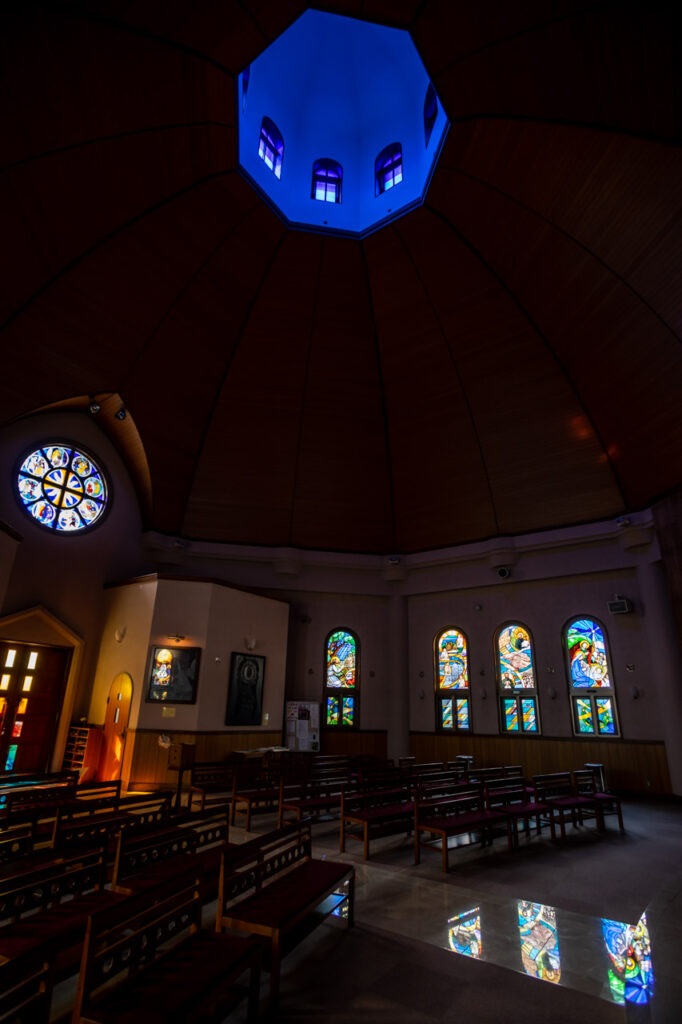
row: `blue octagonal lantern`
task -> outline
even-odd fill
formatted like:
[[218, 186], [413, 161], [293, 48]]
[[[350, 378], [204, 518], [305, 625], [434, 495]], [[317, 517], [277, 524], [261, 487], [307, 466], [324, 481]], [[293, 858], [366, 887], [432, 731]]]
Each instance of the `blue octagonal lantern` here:
[[408, 32], [309, 9], [239, 75], [238, 118], [239, 169], [291, 227], [361, 237], [422, 203], [450, 123]]

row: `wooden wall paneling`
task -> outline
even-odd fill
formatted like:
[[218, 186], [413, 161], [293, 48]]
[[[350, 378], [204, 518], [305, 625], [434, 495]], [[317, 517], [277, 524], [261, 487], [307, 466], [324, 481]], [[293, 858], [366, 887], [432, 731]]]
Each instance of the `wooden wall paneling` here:
[[344, 732], [322, 731], [321, 736], [321, 753], [327, 755], [371, 756], [386, 760], [387, 754], [387, 730], [359, 730], [351, 732]]
[[[158, 741], [161, 731], [151, 730], [129, 731], [127, 744], [132, 748], [128, 789], [173, 788], [177, 785], [177, 772], [168, 769], [168, 749], [159, 745]], [[254, 730], [207, 733], [173, 732], [173, 742], [196, 745], [196, 761], [221, 761], [237, 750], [247, 750], [259, 747], [278, 746], [281, 742], [281, 730], [273, 731]]]
[[509, 764], [523, 764], [526, 777], [549, 772], [580, 768], [587, 762], [604, 763], [608, 785], [615, 790], [654, 795], [669, 795], [672, 790], [664, 744], [660, 742], [585, 740], [578, 738], [547, 738], [488, 736], [452, 736], [412, 732], [410, 738], [410, 752], [419, 761], [453, 760], [456, 754], [473, 754], [476, 767], [487, 767]]

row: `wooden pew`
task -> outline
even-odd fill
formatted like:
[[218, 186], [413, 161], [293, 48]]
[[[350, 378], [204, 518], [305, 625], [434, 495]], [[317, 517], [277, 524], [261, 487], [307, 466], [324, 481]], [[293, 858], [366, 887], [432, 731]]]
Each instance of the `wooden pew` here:
[[603, 831], [604, 827], [602, 807], [593, 794], [582, 795], [577, 792], [570, 772], [557, 772], [533, 776], [535, 802], [549, 804], [552, 815], [559, 820], [562, 840], [565, 838], [565, 824], [569, 821], [576, 827], [582, 824], [586, 813], [596, 818], [598, 830]]
[[502, 824], [506, 827], [508, 846], [513, 846], [510, 818], [499, 811], [487, 809], [482, 785], [461, 789], [457, 794], [425, 801], [416, 801], [414, 805], [414, 863], [419, 864], [421, 849], [434, 849], [435, 839], [440, 840], [443, 873], [448, 871], [448, 839], [454, 836], [470, 833], [480, 835], [482, 846], [491, 841], [493, 827]]
[[111, 887], [120, 892], [136, 893], [156, 884], [162, 879], [170, 881], [173, 875], [186, 870], [192, 864], [201, 865], [204, 902], [217, 896], [222, 850], [229, 842], [229, 805], [202, 812], [195, 812], [172, 819], [172, 824], [165, 824], [160, 828], [142, 831], [138, 830], [122, 829], [118, 837]]
[[[246, 765], [235, 770], [232, 791], [230, 825], [240, 824], [246, 831], [250, 832], [253, 814], [277, 813], [280, 794], [280, 773], [265, 771], [259, 766]], [[241, 815], [242, 821], [237, 824], [237, 815]]]
[[408, 835], [412, 829], [413, 817], [413, 807], [411, 789], [409, 785], [405, 786], [342, 794], [340, 824], [340, 852], [344, 852], [346, 840], [350, 838], [362, 841], [364, 860], [369, 858], [369, 844], [372, 839], [404, 832]]
[[268, 1008], [273, 1013], [277, 1004], [282, 959], [330, 914], [346, 909], [348, 926], [353, 925], [355, 871], [350, 864], [312, 858], [310, 822], [304, 821], [295, 825], [290, 825], [223, 852], [217, 922], [217, 930], [232, 929], [260, 936], [264, 950], [264, 964], [270, 973]]
[[88, 917], [95, 909], [121, 902], [124, 896], [103, 889], [106, 874], [102, 847], [49, 861], [44, 859], [39, 866], [31, 865], [24, 871], [19, 863], [12, 874], [3, 871], [0, 881], [0, 960], [11, 960], [40, 947], [55, 959], [57, 976], [64, 977], [74, 972], [77, 966]]
[[236, 984], [248, 970], [250, 978], [248, 989], [248, 1021], [255, 1021], [257, 1017], [261, 949], [257, 940], [203, 931], [201, 927], [202, 903], [200, 873], [195, 866], [175, 878], [172, 886], [161, 884], [129, 898], [119, 905], [93, 914], [88, 921], [72, 1023], [91, 1022], [98, 1024], [147, 1024], [151, 1017], [155, 1024], [186, 1024], [220, 1022], [241, 1000], [247, 992]]
[[296, 821], [300, 821], [305, 817], [319, 817], [320, 814], [340, 810], [342, 793], [350, 783], [349, 775], [341, 775], [322, 779], [310, 778], [298, 783], [290, 783], [283, 777], [280, 783], [280, 792], [278, 810], [278, 827], [285, 825], [285, 816], [287, 812], [294, 815]]
[[0, 963], [0, 1021], [6, 1024], [48, 1024], [53, 983], [54, 965], [54, 957], [43, 948], [38, 947]]
[[188, 805], [191, 810], [197, 804], [197, 809], [203, 811], [207, 803], [214, 802], [222, 803], [231, 799], [234, 783], [235, 763], [224, 762], [199, 762], [194, 764], [191, 769]]
[[512, 827], [512, 837], [513, 845], [518, 846], [518, 822], [523, 822], [526, 833], [528, 833], [530, 820], [535, 819], [538, 835], [545, 820], [549, 823], [551, 834], [551, 839], [555, 839], [554, 817], [548, 804], [536, 802], [530, 795], [523, 778], [507, 777], [487, 780], [485, 787], [486, 807], [491, 811], [500, 811], [510, 820]]
[[615, 794], [599, 789], [594, 773], [592, 769], [578, 769], [573, 771], [573, 778], [575, 791], [578, 796], [589, 797], [596, 802], [597, 808], [601, 811], [602, 819], [602, 826], [605, 827], [605, 817], [607, 813], [615, 813], [618, 819], [620, 831], [625, 832], [620, 799]]

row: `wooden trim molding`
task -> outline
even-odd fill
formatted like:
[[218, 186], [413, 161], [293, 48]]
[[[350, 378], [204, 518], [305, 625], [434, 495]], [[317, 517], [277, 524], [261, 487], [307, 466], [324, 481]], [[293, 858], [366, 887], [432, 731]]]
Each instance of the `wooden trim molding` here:
[[[159, 736], [163, 735], [163, 730], [146, 730], [128, 731], [123, 772], [123, 778], [129, 789], [175, 788], [177, 784], [177, 772], [168, 769], [168, 748], [159, 745]], [[267, 730], [234, 730], [227, 732], [223, 730], [214, 732], [172, 732], [172, 742], [194, 745], [196, 749], [195, 758], [197, 762], [223, 760], [235, 751], [253, 749], [259, 747], [277, 746], [281, 744], [281, 731]]]

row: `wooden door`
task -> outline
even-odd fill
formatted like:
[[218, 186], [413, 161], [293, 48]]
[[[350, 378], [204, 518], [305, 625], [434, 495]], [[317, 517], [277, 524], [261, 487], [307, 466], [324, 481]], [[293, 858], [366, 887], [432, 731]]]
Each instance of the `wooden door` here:
[[2, 641], [0, 645], [0, 771], [31, 772], [44, 772], [48, 767], [66, 683], [71, 654], [71, 649]]
[[120, 778], [133, 687], [132, 678], [128, 673], [119, 673], [111, 684], [105, 717], [103, 740], [103, 747], [98, 775], [100, 781], [113, 781]]

